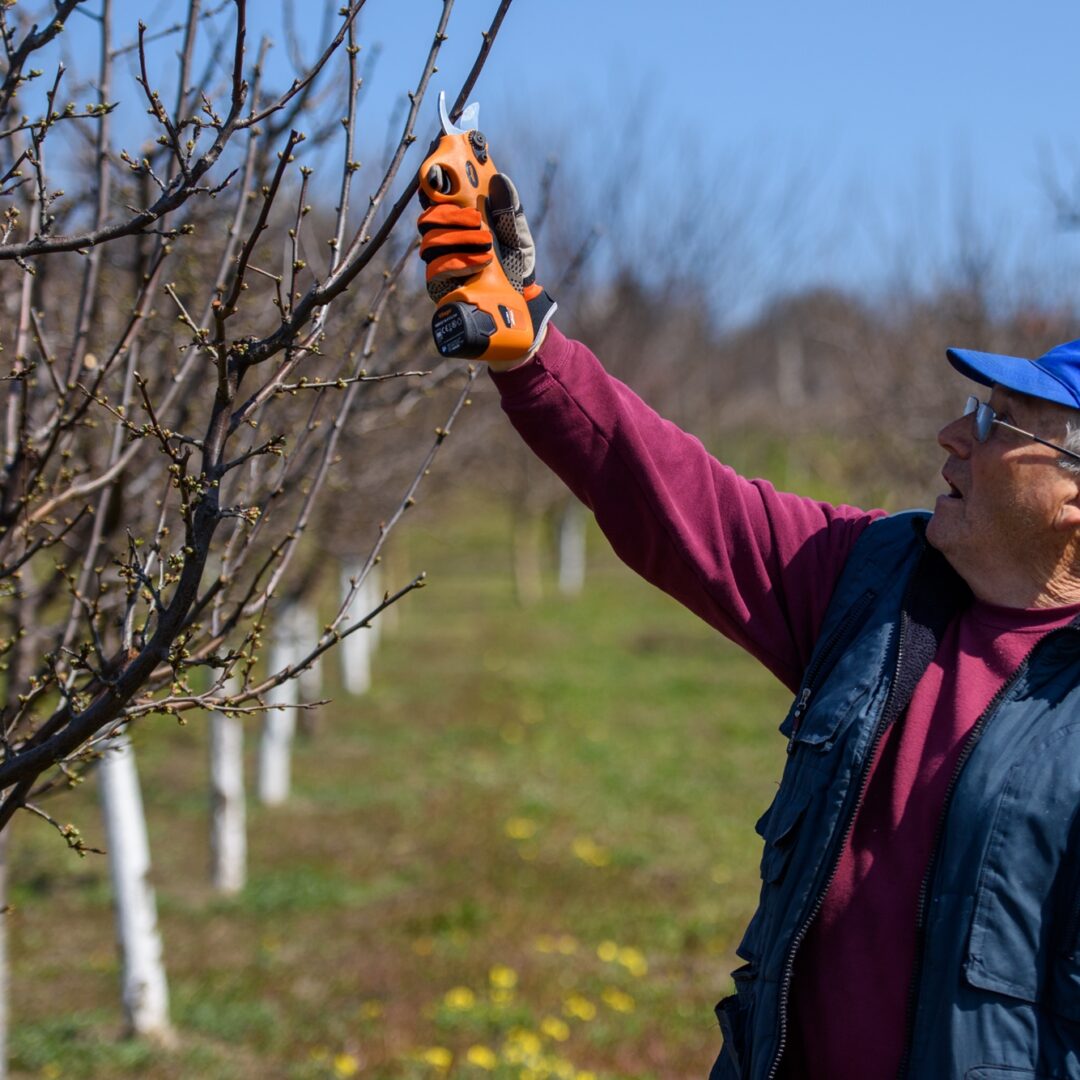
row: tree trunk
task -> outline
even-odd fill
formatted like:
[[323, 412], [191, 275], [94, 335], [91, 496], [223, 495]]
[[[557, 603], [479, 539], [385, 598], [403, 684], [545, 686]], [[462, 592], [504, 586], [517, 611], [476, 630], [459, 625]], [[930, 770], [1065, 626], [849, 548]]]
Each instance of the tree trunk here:
[[558, 523], [558, 589], [564, 596], [579, 596], [584, 587], [586, 567], [586, 517], [584, 507], [574, 499], [564, 504]]
[[246, 809], [243, 770], [243, 720], [237, 716], [230, 716], [214, 711], [210, 717], [211, 829], [210, 838], [211, 864], [211, 882], [214, 889], [222, 894], [236, 894], [242, 890], [246, 881], [247, 846], [246, 841]]
[[[349, 635], [342, 643], [342, 681], [349, 694], [358, 696], [370, 691], [372, 676], [372, 658], [381, 634], [380, 621], [377, 617], [369, 627], [360, 629]], [[361, 584], [350, 609], [349, 623], [363, 618], [381, 603], [383, 598], [379, 566], [373, 566]], [[342, 574], [341, 587], [343, 598], [351, 588], [351, 582], [362, 572], [362, 565], [346, 566]]]
[[[263, 805], [279, 805], [287, 801], [291, 786], [291, 750], [296, 724], [297, 705], [299, 701], [299, 681], [293, 678], [270, 690], [266, 696], [266, 703], [272, 707], [264, 714], [259, 750], [258, 769], [258, 798]], [[269, 655], [269, 671], [275, 672], [295, 662], [302, 654], [301, 628], [294, 605], [281, 609], [273, 627]]]
[[112, 739], [99, 765], [99, 780], [105, 832], [114, 897], [117, 936], [121, 959], [122, 1005], [129, 1034], [168, 1042], [171, 1035], [168, 1014], [168, 996], [162, 944], [157, 922], [155, 894], [150, 881], [150, 852], [133, 748], [126, 732]]

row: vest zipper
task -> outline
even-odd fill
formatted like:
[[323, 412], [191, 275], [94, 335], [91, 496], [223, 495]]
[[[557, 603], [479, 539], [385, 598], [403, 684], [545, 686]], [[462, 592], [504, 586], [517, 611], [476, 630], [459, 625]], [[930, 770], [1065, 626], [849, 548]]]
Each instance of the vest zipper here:
[[907, 1076], [912, 1049], [918, 988], [923, 964], [926, 924], [926, 908], [931, 883], [937, 867], [945, 824], [953, 795], [964, 767], [992, 716], [1016, 682], [1027, 669], [1036, 650], [1050, 637], [1063, 632], [1070, 627], [1049, 632], [1036, 642], [1009, 678], [1000, 688], [968, 734], [951, 776], [935, 831], [931, 856], [919, 890], [916, 911], [916, 938], [914, 966], [909, 987], [906, 1013], [907, 1019], [907, 1030], [904, 1055], [897, 1075], [899, 1080]]
[[792, 745], [802, 717], [806, 712], [820, 676], [825, 667], [827, 661], [831, 659], [841, 643], [846, 641], [850, 628], [863, 614], [875, 597], [875, 593], [871, 590], [865, 593], [846, 612], [827, 643], [818, 654], [806, 675], [799, 699], [792, 713], [792, 733], [788, 741], [788, 753], [792, 752]]
[[880, 717], [867, 750], [859, 780], [857, 795], [850, 807], [839, 841], [832, 850], [830, 871], [809, 912], [792, 939], [784, 962], [779, 991], [778, 1018], [778, 1043], [766, 1080], [776, 1080], [786, 1043], [788, 1022], [788, 1002], [796, 954], [818, 913], [835, 878], [844, 848], [851, 834], [858, 811], [864, 799], [871, 765], [888, 722], [892, 697], [901, 671], [908, 617], [902, 610], [898, 635], [897, 651], [892, 680]]

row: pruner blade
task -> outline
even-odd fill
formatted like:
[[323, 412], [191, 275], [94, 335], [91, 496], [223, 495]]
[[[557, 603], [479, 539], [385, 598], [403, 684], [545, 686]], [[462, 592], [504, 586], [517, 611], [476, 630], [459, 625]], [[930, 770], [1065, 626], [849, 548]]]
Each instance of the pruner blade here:
[[444, 91], [440, 91], [438, 97], [438, 106], [440, 122], [444, 133], [450, 135], [459, 135], [478, 128], [479, 102], [473, 102], [467, 105], [460, 115], [456, 124], [450, 119], [446, 106], [446, 96]]

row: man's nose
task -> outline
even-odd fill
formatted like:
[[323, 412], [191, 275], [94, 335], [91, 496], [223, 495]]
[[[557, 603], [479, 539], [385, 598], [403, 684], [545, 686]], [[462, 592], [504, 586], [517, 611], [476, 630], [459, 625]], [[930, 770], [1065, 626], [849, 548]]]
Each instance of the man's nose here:
[[939, 432], [937, 438], [939, 443], [943, 448], [961, 458], [966, 458], [970, 453], [973, 442], [973, 419], [969, 416], [960, 416], [944, 426]]

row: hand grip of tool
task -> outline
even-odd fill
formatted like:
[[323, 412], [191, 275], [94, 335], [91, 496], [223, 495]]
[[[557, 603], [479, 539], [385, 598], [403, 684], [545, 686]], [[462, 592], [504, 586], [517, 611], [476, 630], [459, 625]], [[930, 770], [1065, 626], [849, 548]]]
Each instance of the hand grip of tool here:
[[[432, 319], [432, 330], [436, 346], [442, 356], [493, 361], [509, 360], [523, 357], [532, 346], [534, 336], [531, 317], [524, 296], [510, 281], [496, 256], [488, 265], [443, 297]], [[458, 134], [443, 134], [420, 169], [419, 182], [424, 195], [432, 203], [451, 203], [461, 207], [475, 207], [487, 222], [486, 207], [490, 182], [497, 173], [484, 136], [479, 131], [471, 130]]]

